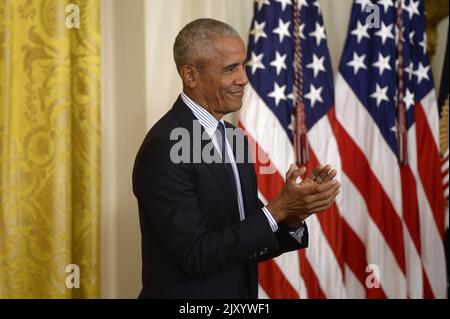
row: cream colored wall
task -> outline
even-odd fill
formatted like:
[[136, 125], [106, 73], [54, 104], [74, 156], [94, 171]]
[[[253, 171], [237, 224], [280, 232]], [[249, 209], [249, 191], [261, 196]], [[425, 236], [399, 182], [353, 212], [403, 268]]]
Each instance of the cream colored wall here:
[[135, 155], [147, 129], [145, 118], [147, 108], [146, 91], [145, 21], [144, 0], [102, 0], [102, 7], [102, 76], [103, 94], [102, 117], [102, 182], [102, 264], [101, 268], [102, 278], [102, 298], [136, 298], [139, 291], [140, 281], [140, 234], [136, 201], [133, 197], [131, 186], [131, 174]]
[[437, 27], [438, 33], [438, 43], [436, 48], [436, 52], [431, 61], [432, 72], [437, 94], [439, 93], [443, 65], [443, 61], [445, 57], [445, 53], [447, 41], [447, 36], [449, 24], [449, 16], [440, 22]]
[[[103, 181], [102, 190], [102, 298], [136, 298], [140, 289], [141, 264], [140, 257], [140, 235], [137, 204], [132, 192], [131, 183], [131, 173], [135, 155], [142, 140], [149, 128], [168, 110], [180, 91], [181, 85], [172, 60], [172, 46], [174, 38], [183, 25], [198, 17], [210, 17], [226, 21], [235, 27], [246, 42], [253, 12], [253, 0], [102, 0], [102, 83], [103, 89], [102, 124], [103, 151], [102, 166]], [[352, 0], [320, 0], [327, 32], [328, 42], [334, 71], [336, 71], [345, 39]], [[437, 53], [432, 62], [435, 83], [439, 83], [443, 57], [445, 53], [445, 42], [448, 19], [439, 25], [440, 37]], [[238, 116], [227, 117], [234, 122]]]
[[[149, 104], [147, 115], [147, 123], [150, 128], [167, 110], [173, 103], [181, 91], [182, 86], [172, 59], [172, 45], [177, 34], [184, 25], [197, 18], [208, 17], [224, 21], [235, 27], [241, 35], [247, 35], [253, 12], [253, 2], [249, 0], [175, 0], [153, 1], [147, 1], [146, 11], [147, 31], [146, 37], [147, 49], [147, 84], [147, 100]], [[228, 116], [228, 120], [233, 120], [234, 116]], [[247, 37], [243, 36], [245, 42]]]

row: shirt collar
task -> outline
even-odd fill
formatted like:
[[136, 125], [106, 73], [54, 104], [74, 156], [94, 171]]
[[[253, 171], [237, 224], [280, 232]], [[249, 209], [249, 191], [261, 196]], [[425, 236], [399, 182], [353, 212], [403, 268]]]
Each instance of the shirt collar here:
[[[187, 105], [194, 115], [199, 121], [202, 126], [207, 132], [210, 137], [214, 135], [214, 134], [217, 129], [219, 121], [215, 117], [204, 108], [198, 104], [183, 92], [181, 94], [181, 98], [186, 105]], [[220, 122], [225, 125], [223, 118], [220, 121]]]

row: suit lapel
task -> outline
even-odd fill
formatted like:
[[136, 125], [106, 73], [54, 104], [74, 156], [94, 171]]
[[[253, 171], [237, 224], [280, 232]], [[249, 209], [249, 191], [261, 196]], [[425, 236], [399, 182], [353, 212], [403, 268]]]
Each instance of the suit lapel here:
[[[201, 161], [212, 173], [220, 187], [231, 212], [233, 212], [233, 218], [238, 221], [239, 219], [239, 211], [237, 199], [236, 189], [233, 172], [232, 171], [231, 164], [226, 164], [220, 163], [220, 159], [216, 158], [212, 163], [204, 163], [201, 158]], [[200, 159], [203, 150], [212, 142], [205, 130], [201, 127], [201, 136], [195, 136], [193, 126], [194, 121], [198, 121], [187, 105], [185, 105], [180, 96], [172, 109], [179, 120], [181, 125], [189, 131], [191, 137], [198, 139], [198, 138], [202, 139], [200, 143], [197, 142], [192, 144], [192, 152], [194, 153], [200, 154]], [[202, 136], [207, 138], [201, 138]]]

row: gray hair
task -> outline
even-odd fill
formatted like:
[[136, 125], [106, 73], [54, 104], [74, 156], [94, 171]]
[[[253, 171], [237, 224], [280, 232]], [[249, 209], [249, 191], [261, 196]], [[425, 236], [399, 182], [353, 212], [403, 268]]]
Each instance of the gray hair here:
[[190, 64], [196, 66], [202, 66], [206, 59], [212, 55], [214, 49], [211, 45], [212, 41], [220, 37], [235, 37], [240, 38], [238, 32], [231, 26], [223, 22], [208, 18], [201, 18], [188, 23], [178, 34], [175, 40], [173, 48], [173, 55], [178, 71], [182, 65]]

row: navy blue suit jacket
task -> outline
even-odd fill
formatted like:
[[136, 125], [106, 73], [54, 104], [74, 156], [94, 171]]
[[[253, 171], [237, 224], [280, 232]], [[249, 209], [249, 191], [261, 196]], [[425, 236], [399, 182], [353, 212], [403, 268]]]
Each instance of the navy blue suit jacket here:
[[[246, 218], [240, 222], [235, 185], [230, 164], [214, 163], [173, 163], [170, 158], [170, 150], [177, 141], [169, 139], [173, 129], [181, 127], [193, 134], [193, 122], [197, 118], [179, 97], [172, 109], [157, 122], [148, 133], [137, 155], [133, 173], [133, 190], [138, 201], [142, 243], [142, 284], [141, 298], [258, 298], [258, 262], [294, 250], [308, 246], [308, 234], [306, 228], [300, 244], [281, 223], [277, 232], [273, 233], [266, 217], [261, 209], [263, 205], [257, 195], [257, 182], [253, 164], [248, 158], [242, 163], [237, 164], [241, 182]], [[191, 143], [190, 147], [191, 155], [203, 151]], [[202, 141], [199, 147], [204, 148], [208, 141]], [[233, 126], [227, 122], [227, 128]], [[249, 147], [245, 139], [245, 148]]]

